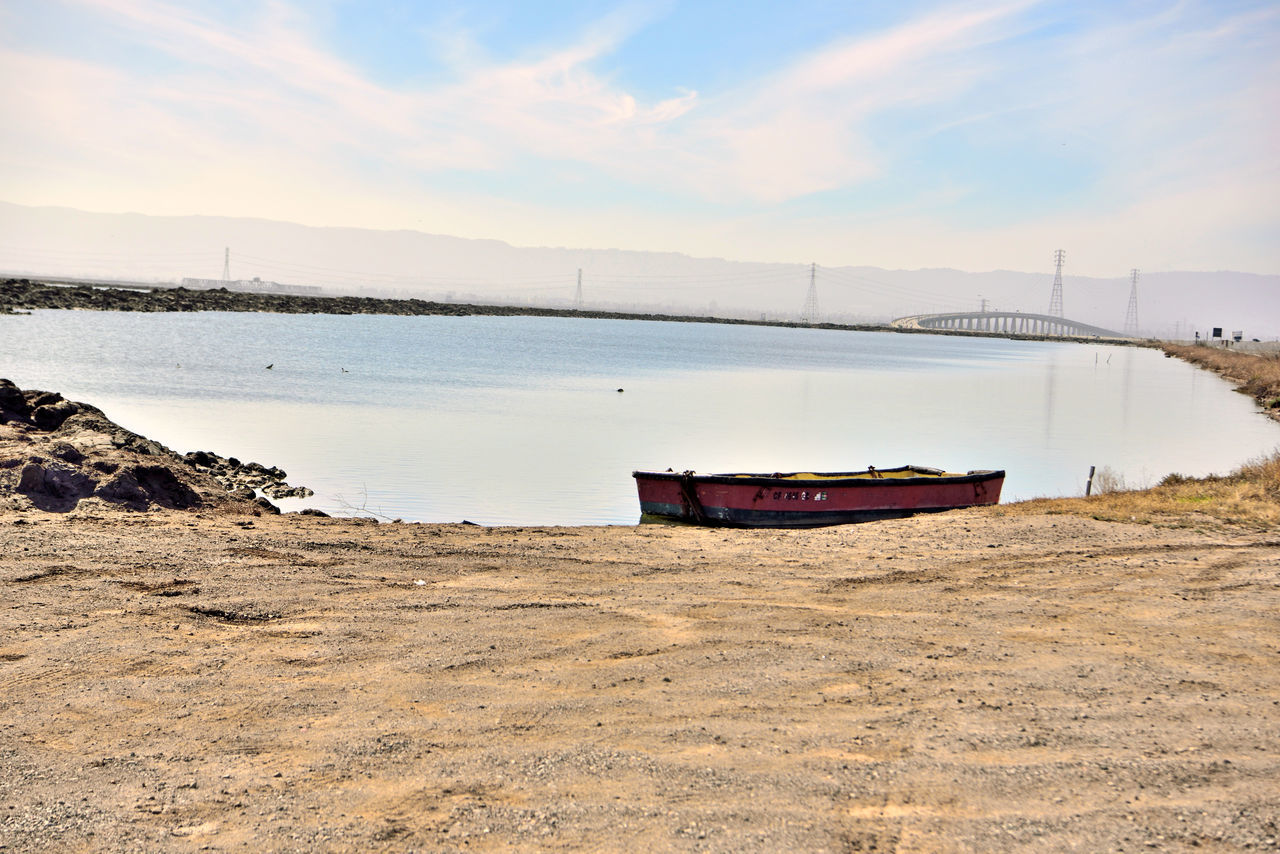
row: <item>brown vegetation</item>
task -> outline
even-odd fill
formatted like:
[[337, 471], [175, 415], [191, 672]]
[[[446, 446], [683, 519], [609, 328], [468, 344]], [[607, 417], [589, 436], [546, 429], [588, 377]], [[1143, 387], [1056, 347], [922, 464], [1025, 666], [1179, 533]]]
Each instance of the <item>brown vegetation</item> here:
[[1132, 522], [1164, 526], [1221, 529], [1228, 527], [1263, 530], [1280, 526], [1280, 456], [1280, 451], [1270, 457], [1250, 462], [1230, 474], [1195, 478], [1172, 473], [1151, 489], [1133, 490], [1115, 489], [1084, 498], [1040, 499], [1003, 506], [996, 511], [1016, 515], [1066, 514], [1114, 522]]

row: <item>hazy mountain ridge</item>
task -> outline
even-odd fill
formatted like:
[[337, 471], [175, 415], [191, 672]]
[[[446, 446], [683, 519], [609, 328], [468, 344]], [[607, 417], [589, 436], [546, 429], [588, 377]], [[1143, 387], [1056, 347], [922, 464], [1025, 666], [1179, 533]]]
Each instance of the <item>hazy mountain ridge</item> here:
[[[63, 208], [21, 206], [0, 201], [0, 273], [113, 277], [175, 282], [185, 277], [216, 279], [223, 273], [224, 247], [230, 247], [231, 276], [322, 287], [334, 292], [467, 300], [477, 299], [564, 306], [573, 302], [581, 269], [583, 302], [587, 307], [709, 312], [732, 316], [799, 317], [811, 281], [809, 264], [741, 262], [669, 252], [512, 246], [500, 240], [464, 238], [405, 230], [385, 231], [344, 227], [318, 227], [250, 218], [95, 213]], [[835, 320], [881, 320], [912, 313], [979, 309], [985, 300], [989, 308], [1041, 313], [1048, 309], [1054, 270], [1046, 259], [1046, 270], [972, 272], [949, 269], [891, 270], [865, 266], [817, 267], [815, 279], [821, 318]], [[1139, 325], [1146, 334], [1187, 337], [1215, 326], [1266, 339], [1280, 337], [1280, 275], [1229, 272], [1144, 272], [1139, 279]], [[1063, 303], [1067, 317], [1118, 330], [1123, 328], [1130, 290], [1127, 270], [1113, 278], [1072, 276], [1068, 246]]]

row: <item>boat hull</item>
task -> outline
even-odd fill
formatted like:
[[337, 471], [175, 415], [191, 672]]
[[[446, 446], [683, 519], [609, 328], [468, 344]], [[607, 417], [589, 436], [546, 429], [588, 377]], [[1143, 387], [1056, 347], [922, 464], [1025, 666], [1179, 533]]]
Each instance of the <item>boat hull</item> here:
[[1005, 475], [1004, 471], [976, 471], [963, 474], [945, 474], [935, 470], [908, 466], [875, 472], [798, 475], [745, 475], [634, 471], [643, 519], [736, 527], [813, 527], [861, 522], [998, 503]]

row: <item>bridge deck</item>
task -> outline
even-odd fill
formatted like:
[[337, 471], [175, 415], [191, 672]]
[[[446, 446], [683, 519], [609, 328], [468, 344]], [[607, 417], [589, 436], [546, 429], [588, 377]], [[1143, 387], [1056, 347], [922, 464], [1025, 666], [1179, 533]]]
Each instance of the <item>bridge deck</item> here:
[[1077, 321], [1051, 315], [1016, 312], [986, 311], [915, 315], [895, 319], [890, 325], [901, 328], [932, 329], [965, 332], [1001, 333], [1069, 337], [1090, 337], [1124, 339], [1130, 337], [1121, 333]]

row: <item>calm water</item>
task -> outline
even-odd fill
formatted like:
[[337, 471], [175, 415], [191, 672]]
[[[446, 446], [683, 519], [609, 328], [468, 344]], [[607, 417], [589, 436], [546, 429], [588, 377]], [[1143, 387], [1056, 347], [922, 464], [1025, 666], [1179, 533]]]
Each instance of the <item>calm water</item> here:
[[312, 506], [337, 513], [361, 510], [406, 520], [525, 524], [634, 523], [639, 514], [630, 472], [638, 468], [717, 470], [843, 470], [911, 463], [955, 469], [1006, 468], [1005, 499], [1082, 494], [1089, 465], [1108, 466], [1133, 486], [1151, 485], [1172, 470], [1193, 475], [1224, 471], [1280, 447], [1280, 427], [1256, 413], [1252, 402], [1218, 379], [1153, 351], [1109, 346], [694, 324], [568, 319], [261, 315], [226, 313], [146, 314], [43, 311], [0, 319], [0, 376], [95, 404], [121, 424], [183, 452], [200, 448], [284, 468], [293, 482], [316, 490], [312, 499], [280, 502], [286, 510]]

